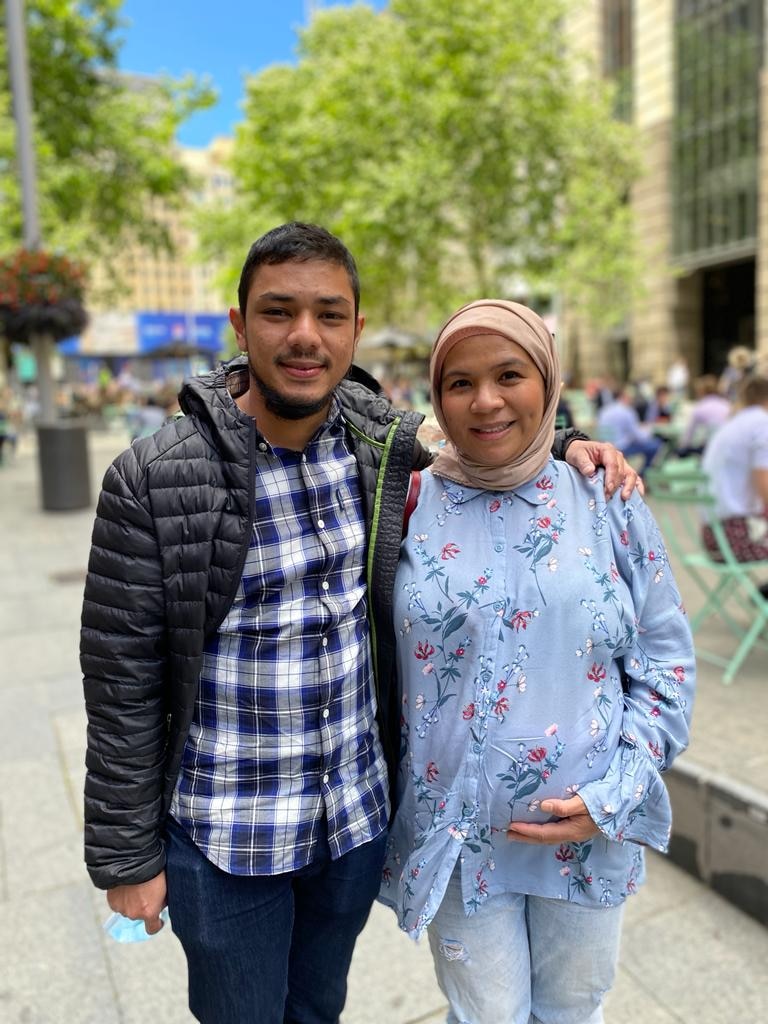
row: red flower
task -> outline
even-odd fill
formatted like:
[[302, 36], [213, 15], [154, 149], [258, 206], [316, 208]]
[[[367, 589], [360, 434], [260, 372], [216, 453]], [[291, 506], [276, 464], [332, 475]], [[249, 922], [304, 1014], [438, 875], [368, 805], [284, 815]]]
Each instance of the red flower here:
[[562, 843], [555, 852], [556, 859], [564, 863], [574, 859], [574, 852], [570, 847]]
[[439, 775], [439, 770], [437, 766], [434, 761], [430, 761], [426, 767], [425, 774], [428, 782], [432, 783], [436, 780]]
[[483, 576], [479, 576], [477, 580], [477, 584], [481, 586], [483, 586], [487, 584], [487, 577]]
[[532, 611], [515, 609], [510, 618], [508, 623], [510, 627], [519, 632], [520, 629], [527, 629], [528, 622], [532, 617]]
[[652, 701], [657, 702], [661, 700], [661, 696], [658, 692], [654, 690], [649, 690], [649, 696]]
[[543, 780], [547, 780], [551, 775], [551, 771], [545, 769], [542, 773], [542, 778]]
[[426, 660], [434, 654], [435, 648], [427, 642], [423, 641], [419, 641], [414, 653], [416, 658], [420, 660]]
[[532, 749], [528, 754], [528, 760], [534, 763], [541, 762], [546, 757], [547, 753], [546, 748], [542, 747], [537, 747]]
[[475, 703], [471, 703], [464, 707], [462, 712], [462, 716], [464, 720], [470, 720], [474, 717], [475, 711]]
[[460, 553], [460, 548], [454, 543], [450, 542], [442, 548], [441, 555], [441, 560], [447, 560], [455, 558], [458, 553]]
[[648, 553], [648, 557], [649, 561], [654, 561], [656, 557], [655, 552], [653, 551], [649, 551]]
[[558, 541], [559, 539], [559, 532], [556, 530], [554, 530], [551, 535], [553, 541]]
[[497, 688], [498, 692], [503, 692], [506, 688], [507, 684], [506, 680], [500, 680], [498, 684], [497, 683]]
[[384, 867], [382, 874], [384, 882], [388, 884], [391, 880], [392, 873], [390, 867]]
[[496, 702], [494, 706], [494, 714], [498, 715], [502, 715], [509, 710], [509, 700], [505, 697], [500, 697]]
[[619, 538], [622, 545], [628, 546], [629, 540], [628, 532], [625, 530], [620, 532]]
[[500, 507], [501, 503], [499, 499], [495, 499], [490, 503], [489, 510], [492, 513], [496, 512]]
[[487, 880], [481, 878], [478, 882], [478, 891], [481, 895], [485, 895], [488, 889], [488, 885]]
[[546, 516], [542, 516], [537, 520], [537, 524], [539, 528], [544, 529], [548, 528], [551, 524], [551, 519]]
[[547, 476], [543, 476], [537, 481], [535, 486], [539, 489], [546, 490], [552, 490], [552, 483], [551, 479]]
[[675, 676], [679, 682], [685, 682], [685, 669], [681, 666], [677, 666], [672, 670]]
[[584, 879], [587, 884], [592, 884], [593, 878], [593, 876], [589, 875], [585, 876], [584, 875]]
[[459, 657], [463, 656], [465, 653], [465, 649], [462, 647], [458, 647], [455, 652], [455, 656]]
[[653, 741], [649, 741], [648, 745], [649, 749], [652, 754], [656, 759], [661, 760], [662, 758], [662, 753], [661, 749], [659, 745]]
[[657, 707], [653, 707], [650, 711], [650, 715], [654, 717], [660, 717], [661, 713], [661, 710]]
[[587, 674], [588, 678], [589, 679], [594, 682], [600, 682], [606, 678], [606, 670], [602, 664], [593, 663]]

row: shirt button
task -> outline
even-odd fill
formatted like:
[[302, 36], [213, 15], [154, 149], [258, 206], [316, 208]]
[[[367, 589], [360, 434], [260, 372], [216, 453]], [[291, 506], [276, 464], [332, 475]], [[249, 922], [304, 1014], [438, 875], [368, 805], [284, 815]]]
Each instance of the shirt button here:
[[322, 588], [324, 591], [328, 591], [330, 586], [330, 585], [327, 581], [323, 581], [322, 584]]
[[260, 442], [258, 446], [260, 451], [265, 452], [267, 451], [267, 444], [264, 442]]
[[327, 784], [329, 780], [329, 778], [328, 774], [324, 774], [322, 778], [322, 783]]
[[324, 521], [323, 519], [319, 519], [317, 523], [318, 528], [323, 529], [324, 529], [325, 525]]
[[323, 710], [322, 715], [323, 718], [326, 719], [328, 718], [330, 713], [328, 708], [327, 708]]
[[302, 454], [302, 463], [306, 463], [307, 462], [307, 458], [306, 454]]
[[322, 645], [324, 648], [328, 646], [328, 638], [323, 636], [322, 641]]
[[495, 552], [500, 553], [504, 550], [504, 545], [500, 543], [496, 543], [494, 547]]

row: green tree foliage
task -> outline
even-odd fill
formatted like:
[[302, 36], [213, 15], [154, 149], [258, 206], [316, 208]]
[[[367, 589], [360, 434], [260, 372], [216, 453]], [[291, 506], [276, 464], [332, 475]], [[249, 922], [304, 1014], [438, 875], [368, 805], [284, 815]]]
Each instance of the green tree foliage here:
[[[162, 224], [153, 215], [153, 200], [169, 206], [182, 201], [189, 175], [174, 158], [173, 144], [178, 126], [189, 114], [214, 100], [209, 86], [190, 77], [184, 80], [131, 78], [117, 73], [121, 0], [26, 0], [25, 6], [42, 238], [47, 248], [62, 247], [86, 260], [116, 252], [116, 247], [130, 239], [155, 246], [169, 244]], [[5, 4], [0, 0], [0, 250], [19, 245], [22, 237], [20, 189], [15, 161], [15, 133], [7, 56]]]
[[435, 321], [460, 301], [491, 294], [514, 295], [523, 279], [536, 290], [566, 288], [582, 312], [603, 323], [618, 319], [623, 311], [617, 298], [631, 271], [631, 225], [624, 200], [635, 170], [630, 129], [611, 118], [611, 95], [594, 77], [577, 77], [565, 54], [560, 24], [564, 6], [559, 0], [393, 0], [387, 10], [378, 13], [362, 5], [320, 11], [301, 35], [297, 66], [273, 66], [248, 80], [244, 122], [238, 127], [233, 164], [239, 195], [233, 208], [217, 211], [203, 224], [206, 253], [239, 264], [250, 241], [272, 225], [290, 219], [316, 220], [342, 236], [360, 262], [366, 312], [383, 321], [406, 324]]

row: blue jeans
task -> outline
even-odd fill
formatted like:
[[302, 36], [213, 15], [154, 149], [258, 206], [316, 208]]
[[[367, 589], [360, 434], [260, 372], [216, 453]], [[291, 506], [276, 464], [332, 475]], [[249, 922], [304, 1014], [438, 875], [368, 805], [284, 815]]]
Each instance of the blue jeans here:
[[168, 902], [172, 928], [181, 942], [187, 957], [190, 1011], [205, 1024], [336, 1024], [345, 1003], [347, 976], [357, 935], [362, 931], [379, 887], [386, 843], [386, 833], [332, 862], [326, 839], [322, 839], [314, 863], [300, 870], [273, 876], [234, 876], [220, 870], [204, 857], [181, 827], [171, 819], [167, 827], [167, 865]]
[[438, 981], [450, 1005], [447, 1024], [603, 1024], [602, 999], [613, 983], [618, 956], [623, 907], [592, 908], [565, 901], [508, 893], [490, 897], [472, 916], [466, 916], [462, 905], [458, 870], [455, 870], [438, 912], [427, 930]]
[[631, 442], [620, 449], [627, 458], [638, 454], [643, 456], [643, 462], [640, 468], [640, 475], [645, 473], [664, 444], [662, 440], [655, 436], [651, 436], [646, 439]]

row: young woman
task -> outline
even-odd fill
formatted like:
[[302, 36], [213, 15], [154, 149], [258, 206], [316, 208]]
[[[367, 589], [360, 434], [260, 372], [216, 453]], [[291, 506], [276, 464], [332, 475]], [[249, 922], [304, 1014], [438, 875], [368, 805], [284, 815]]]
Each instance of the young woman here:
[[543, 320], [524, 305], [483, 299], [458, 310], [442, 329], [433, 348], [430, 371], [434, 408], [448, 441], [432, 466], [422, 473], [420, 494], [403, 543], [395, 597], [399, 668], [403, 689], [400, 807], [393, 823], [381, 894], [414, 939], [427, 929], [439, 982], [450, 1004], [449, 1024], [592, 1024], [603, 1020], [601, 1001], [614, 980], [623, 902], [643, 881], [643, 846], [665, 851], [671, 830], [670, 804], [661, 774], [687, 743], [694, 671], [692, 640], [658, 528], [639, 495], [605, 501], [601, 474], [589, 480], [549, 457], [561, 378], [555, 344]]

